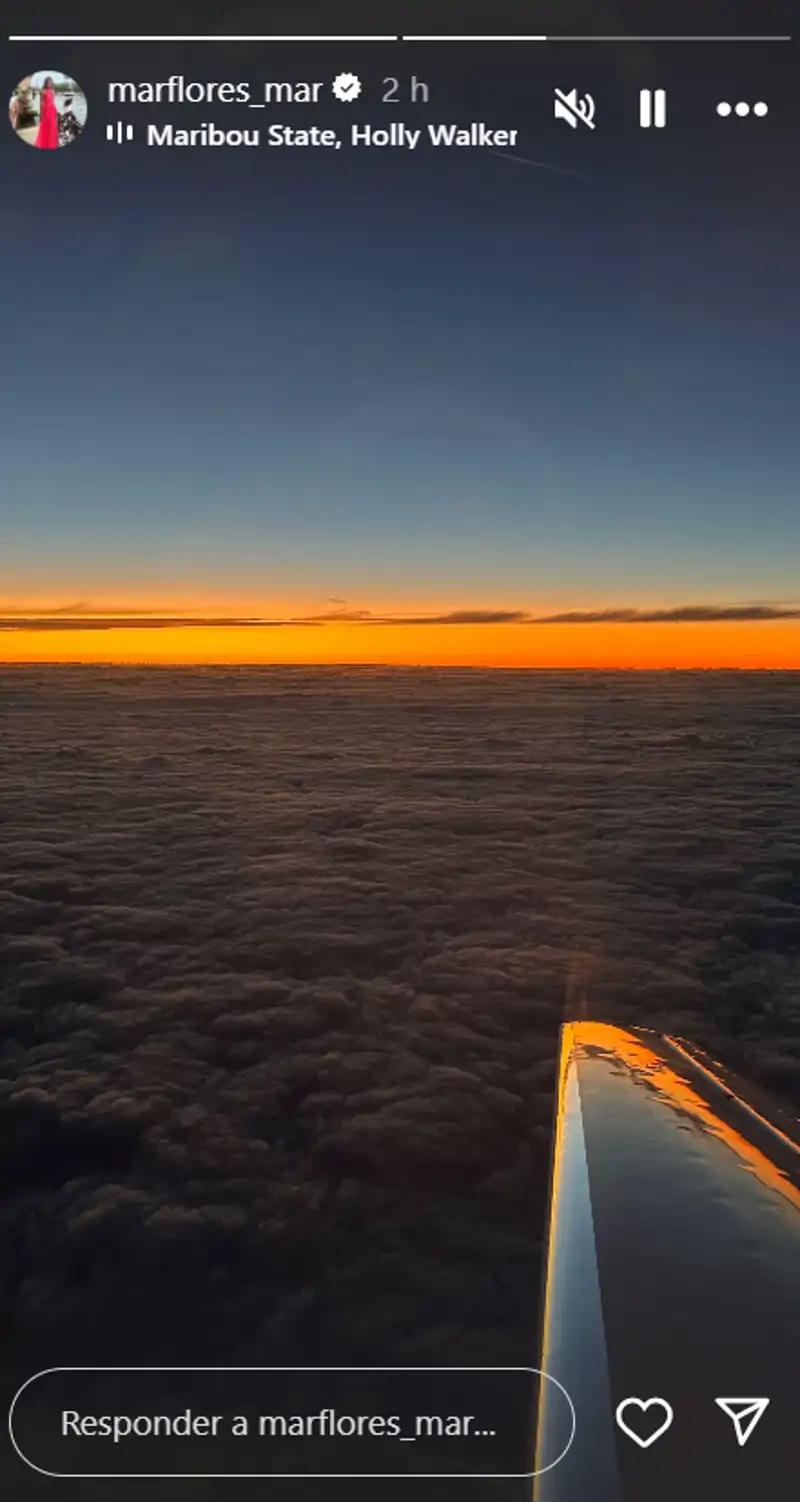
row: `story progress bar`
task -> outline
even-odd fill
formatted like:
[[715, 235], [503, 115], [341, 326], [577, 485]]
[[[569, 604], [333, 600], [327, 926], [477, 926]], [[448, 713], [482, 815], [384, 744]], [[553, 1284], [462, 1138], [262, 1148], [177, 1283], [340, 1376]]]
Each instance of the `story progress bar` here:
[[436, 35], [424, 34], [402, 35], [374, 34], [326, 35], [289, 35], [127, 34], [15, 34], [8, 37], [9, 42], [191, 43], [359, 43], [433, 42], [438, 43], [487, 42], [582, 43], [784, 43], [793, 41], [791, 35], [567, 35]]

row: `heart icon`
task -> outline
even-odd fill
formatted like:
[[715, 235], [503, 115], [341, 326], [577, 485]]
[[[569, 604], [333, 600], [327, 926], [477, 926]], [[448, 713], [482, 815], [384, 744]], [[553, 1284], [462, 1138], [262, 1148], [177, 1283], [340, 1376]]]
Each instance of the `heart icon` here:
[[[621, 1401], [616, 1410], [617, 1423], [624, 1433], [642, 1448], [648, 1448], [670, 1428], [674, 1417], [672, 1406], [664, 1399], [657, 1396], [646, 1400], [633, 1397]], [[650, 1427], [650, 1422], [640, 1423], [640, 1429], [644, 1429], [644, 1434], [639, 1432], [626, 1421], [624, 1415], [627, 1410], [634, 1410], [637, 1419], [642, 1419], [651, 1408], [656, 1410], [655, 1416], [663, 1415], [662, 1422], [652, 1431]]]

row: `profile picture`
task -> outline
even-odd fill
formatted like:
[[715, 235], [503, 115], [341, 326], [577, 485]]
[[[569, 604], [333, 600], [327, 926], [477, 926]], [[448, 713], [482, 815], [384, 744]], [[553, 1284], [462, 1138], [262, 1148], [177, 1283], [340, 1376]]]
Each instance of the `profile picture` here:
[[21, 80], [12, 93], [9, 108], [10, 122], [17, 136], [27, 144], [37, 148], [54, 149], [72, 144], [82, 133], [87, 117], [86, 96], [74, 79], [57, 69], [43, 69]]

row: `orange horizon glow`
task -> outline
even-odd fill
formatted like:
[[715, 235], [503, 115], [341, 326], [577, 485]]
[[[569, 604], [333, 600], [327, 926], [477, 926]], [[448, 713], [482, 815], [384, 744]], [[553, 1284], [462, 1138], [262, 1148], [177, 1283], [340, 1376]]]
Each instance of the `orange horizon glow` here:
[[0, 629], [0, 662], [6, 664], [303, 665], [366, 665], [501, 668], [800, 670], [800, 622], [794, 620], [631, 623], [414, 625], [329, 621], [321, 625], [243, 626], [194, 625], [153, 627], [133, 622], [108, 629], [54, 626], [36, 630], [12, 628]]

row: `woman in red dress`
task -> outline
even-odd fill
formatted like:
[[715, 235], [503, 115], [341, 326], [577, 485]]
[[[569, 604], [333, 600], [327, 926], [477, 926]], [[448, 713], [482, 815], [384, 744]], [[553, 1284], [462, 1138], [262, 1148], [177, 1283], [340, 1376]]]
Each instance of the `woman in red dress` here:
[[58, 120], [52, 78], [48, 76], [45, 80], [41, 95], [40, 123], [35, 145], [40, 148], [57, 148], [59, 144], [58, 131]]

